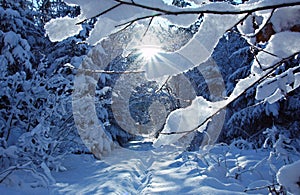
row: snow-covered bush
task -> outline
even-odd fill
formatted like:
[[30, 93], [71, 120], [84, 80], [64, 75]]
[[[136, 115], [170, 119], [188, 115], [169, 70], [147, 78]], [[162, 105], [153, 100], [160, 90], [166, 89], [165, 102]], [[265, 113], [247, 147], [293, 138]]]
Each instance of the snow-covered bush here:
[[2, 171], [13, 165], [15, 165], [18, 157], [18, 148], [15, 146], [8, 146], [4, 138], [1, 138], [1, 143], [0, 148], [1, 154], [0, 152], [1, 162], [0, 160], [1, 167], [1, 171]]
[[[4, 89], [0, 95], [6, 101], [1, 103], [0, 115], [2, 123], [1, 130], [1, 138], [3, 142], [1, 146], [3, 161], [5, 161], [1, 166], [2, 171], [8, 171], [14, 166], [18, 164], [26, 167], [17, 167], [10, 171], [17, 170], [31, 169], [37, 171], [42, 170], [43, 173], [47, 169], [48, 165], [50, 169], [61, 170], [60, 167], [59, 155], [64, 153], [59, 146], [64, 137], [64, 134], [58, 134], [57, 127], [46, 125], [41, 125], [46, 121], [59, 124], [57, 118], [63, 119], [62, 118], [65, 114], [62, 107], [55, 105], [57, 100], [58, 95], [56, 93], [54, 99], [51, 99], [51, 94], [47, 87], [52, 82], [47, 83], [45, 79], [38, 74], [34, 74], [31, 79], [26, 79], [26, 72], [17, 72], [16, 74], [6, 77], [2, 80], [1, 84]], [[67, 127], [65, 130], [68, 131]]]
[[[253, 145], [246, 140], [240, 140], [242, 139], [233, 141], [233, 143], [229, 145], [223, 143], [205, 147], [201, 150], [192, 152], [183, 152], [180, 156], [183, 161], [189, 169], [191, 174], [195, 176], [201, 176], [201, 180], [200, 185], [207, 185], [230, 190], [231, 192], [238, 191], [244, 192], [248, 194], [286, 194], [287, 187], [296, 186], [297, 181], [299, 175], [295, 165], [291, 171], [294, 171], [290, 178], [287, 173], [292, 173], [287, 171], [281, 171], [281, 166], [285, 167], [284, 158], [275, 154], [275, 152], [266, 150], [263, 148], [252, 149]], [[298, 154], [290, 153], [291, 158], [299, 159]], [[294, 194], [298, 191], [289, 191]], [[282, 183], [279, 181], [282, 177]], [[287, 183], [292, 180], [294, 182]]]

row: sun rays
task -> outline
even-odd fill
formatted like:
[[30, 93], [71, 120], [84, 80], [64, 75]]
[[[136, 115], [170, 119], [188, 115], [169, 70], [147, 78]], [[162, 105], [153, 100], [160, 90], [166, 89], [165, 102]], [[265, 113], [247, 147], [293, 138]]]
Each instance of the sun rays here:
[[163, 51], [165, 50], [159, 46], [155, 45], [141, 45], [138, 47], [136, 47], [136, 54], [138, 55], [135, 61], [137, 63], [140, 65], [141, 69], [145, 71], [147, 79], [151, 79], [150, 80], [165, 76], [168, 76], [177, 74], [185, 70], [190, 67], [192, 67], [192, 65], [190, 61], [179, 54], [175, 52], [175, 53]]
[[161, 54], [162, 50], [160, 47], [153, 45], [146, 45], [139, 47], [137, 53], [138, 53], [142, 59], [143, 60], [147, 63], [152, 62], [150, 61], [155, 61], [155, 59], [160, 57], [160, 52]]

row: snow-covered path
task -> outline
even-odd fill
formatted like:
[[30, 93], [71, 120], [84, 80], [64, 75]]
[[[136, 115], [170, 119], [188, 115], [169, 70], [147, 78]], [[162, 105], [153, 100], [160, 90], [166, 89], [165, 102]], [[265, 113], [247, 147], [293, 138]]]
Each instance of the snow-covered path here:
[[[51, 172], [57, 182], [47, 188], [28, 188], [23, 185], [18, 188], [10, 188], [0, 185], [0, 190], [1, 194], [55, 194], [92, 194], [135, 195], [162, 194], [179, 195], [183, 194], [220, 195], [251, 194], [269, 194], [269, 187], [275, 186], [279, 191], [279, 187], [276, 183], [276, 174], [279, 168], [285, 164], [284, 157], [278, 156], [273, 152], [265, 149], [248, 149], [220, 144], [203, 151], [187, 152], [181, 148], [173, 146], [167, 146], [154, 149], [151, 142], [138, 142], [133, 142], [126, 148], [115, 149], [110, 155], [101, 160], [97, 160], [91, 155], [86, 154], [76, 155], [70, 155], [66, 157], [63, 164], [68, 169], [63, 172]], [[289, 155], [291, 161], [299, 160], [299, 155]], [[13, 177], [22, 177], [21, 174]]]
[[75, 155], [70, 156], [66, 159], [68, 167], [67, 166], [68, 171], [56, 173], [53, 174], [57, 181], [55, 193], [64, 194], [68, 193], [72, 194], [75, 192], [79, 194], [148, 194], [173, 192], [178, 190], [178, 185], [179, 181], [185, 178], [173, 177], [171, 173], [176, 171], [172, 169], [178, 169], [179, 165], [173, 166], [174, 160], [180, 153], [179, 149], [175, 152], [174, 148], [155, 150], [132, 150], [121, 148], [113, 151], [111, 155], [100, 161], [95, 161], [90, 155], [73, 156]]
[[114, 150], [112, 154], [101, 161], [96, 161], [90, 155], [70, 156], [66, 159], [66, 163], [68, 171], [64, 172], [54, 173], [53, 174], [57, 182], [53, 191], [54, 194], [145, 194], [232, 194], [245, 194], [242, 187], [234, 184], [223, 184], [217, 180], [211, 179], [207, 180], [207, 176], [201, 174], [199, 167], [195, 162], [184, 159], [179, 148], [169, 147], [148, 150], [147, 146], [143, 149], [131, 150], [122, 148]]

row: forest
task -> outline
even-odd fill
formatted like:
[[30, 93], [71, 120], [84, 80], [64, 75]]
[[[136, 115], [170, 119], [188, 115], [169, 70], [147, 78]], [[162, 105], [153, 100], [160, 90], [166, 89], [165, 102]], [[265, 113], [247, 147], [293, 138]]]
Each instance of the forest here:
[[0, 0], [0, 185], [0, 194], [221, 194], [285, 194], [300, 195], [300, 46], [300, 0], [294, 0], [71, 0]]

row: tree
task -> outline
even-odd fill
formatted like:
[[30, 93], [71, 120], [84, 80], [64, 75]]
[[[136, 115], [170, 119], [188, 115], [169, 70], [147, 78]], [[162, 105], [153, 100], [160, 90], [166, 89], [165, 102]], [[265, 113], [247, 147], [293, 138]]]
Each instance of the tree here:
[[[41, 15], [43, 15], [42, 11], [37, 11], [32, 2], [25, 0], [14, 0], [12, 1], [0, 1], [1, 18], [0, 43], [1, 48], [0, 53], [0, 67], [1, 71], [0, 84], [1, 88], [0, 97], [0, 138], [1, 142], [0, 147], [1, 152], [0, 177], [0, 183], [7, 182], [10, 175], [19, 170], [31, 172], [32, 176], [38, 180], [36, 185], [41, 185], [46, 186], [54, 181], [49, 170], [55, 170], [60, 171], [65, 169], [61, 164], [61, 160], [65, 153], [68, 152], [82, 152], [86, 150], [81, 141], [75, 129], [72, 125], [71, 100], [72, 84], [74, 67], [66, 65], [70, 62], [76, 66], [76, 62], [80, 64], [83, 56], [88, 51], [89, 47], [85, 44], [76, 44], [82, 42], [85, 38], [93, 24], [93, 20], [83, 25], [83, 32], [76, 37], [72, 37], [60, 43], [51, 43], [49, 39], [44, 35], [44, 29], [39, 20]], [[68, 15], [74, 14], [71, 8]], [[57, 6], [57, 16], [60, 10]], [[69, 7], [64, 4], [66, 10]], [[72, 148], [68, 151], [64, 148]]]

